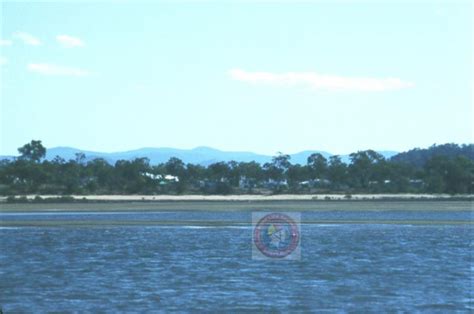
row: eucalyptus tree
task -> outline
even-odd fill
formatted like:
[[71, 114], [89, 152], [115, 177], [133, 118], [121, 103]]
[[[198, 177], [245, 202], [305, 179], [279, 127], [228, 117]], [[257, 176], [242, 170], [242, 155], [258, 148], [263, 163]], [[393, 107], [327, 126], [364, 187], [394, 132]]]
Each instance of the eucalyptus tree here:
[[350, 154], [351, 163], [348, 168], [350, 177], [350, 181], [351, 185], [355, 188], [364, 189], [368, 189], [370, 181], [376, 181], [376, 178], [374, 170], [375, 169], [374, 165], [384, 161], [384, 157], [380, 154], [372, 150], [368, 150], [364, 151], [359, 151], [355, 153]]
[[18, 152], [21, 154], [20, 159], [29, 160], [29, 161], [38, 162], [43, 158], [45, 157], [46, 153], [46, 149], [42, 144], [41, 140], [32, 140], [31, 142], [26, 144], [19, 148], [18, 147]]
[[347, 172], [347, 166], [341, 159], [339, 155], [334, 155], [329, 158], [327, 174], [329, 180], [330, 180], [332, 188], [338, 189], [342, 187], [347, 184], [348, 173]]
[[318, 153], [312, 153], [307, 159], [307, 164], [309, 168], [311, 177], [311, 179], [325, 179], [327, 176], [328, 167], [327, 160], [322, 154]]

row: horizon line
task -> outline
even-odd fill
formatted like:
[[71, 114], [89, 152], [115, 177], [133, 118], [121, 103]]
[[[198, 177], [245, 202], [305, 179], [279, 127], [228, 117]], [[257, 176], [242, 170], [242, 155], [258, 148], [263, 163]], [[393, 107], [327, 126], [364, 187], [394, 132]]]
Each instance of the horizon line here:
[[[449, 144], [455, 144], [460, 146], [467, 145], [473, 145], [474, 143], [463, 143], [447, 142], [439, 144], [435, 143], [428, 146], [417, 146], [403, 150], [381, 149], [375, 149], [371, 148], [365, 149], [358, 149], [354, 151], [346, 153], [334, 153], [326, 150], [312, 149], [306, 149], [295, 152], [288, 153], [277, 150], [274, 154], [263, 153], [247, 150], [225, 150], [209, 146], [201, 145], [190, 148], [181, 148], [165, 146], [159, 147], [147, 146], [133, 149], [129, 149], [112, 151], [106, 151], [86, 149], [69, 146], [64, 146], [60, 145], [51, 147], [46, 147], [46, 150], [56, 149], [60, 148], [65, 149], [73, 149], [85, 152], [107, 154], [114, 154], [131, 152], [149, 149], [165, 149], [185, 151], [190, 151], [200, 149], [208, 149], [226, 153], [247, 153], [268, 156], [275, 156], [279, 153], [287, 155], [294, 155], [307, 152], [312, 152], [325, 153], [334, 156], [336, 155], [341, 156], [348, 155], [355, 152], [361, 151], [372, 150], [378, 152], [403, 153], [415, 149], [426, 149], [432, 146], [437, 146]], [[3, 157], [15, 157], [20, 154], [18, 152], [15, 154], [0, 154]]]

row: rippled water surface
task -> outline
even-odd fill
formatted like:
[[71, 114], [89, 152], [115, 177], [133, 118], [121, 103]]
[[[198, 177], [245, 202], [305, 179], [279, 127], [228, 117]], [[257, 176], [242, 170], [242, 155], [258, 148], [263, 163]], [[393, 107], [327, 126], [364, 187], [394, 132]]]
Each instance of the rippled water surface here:
[[[158, 310], [169, 311], [214, 310], [223, 311], [254, 310], [301, 311], [330, 310], [385, 311], [389, 310], [414, 311], [455, 311], [468, 312], [473, 310], [473, 263], [472, 256], [474, 235], [470, 210], [444, 212], [416, 211], [388, 211], [302, 212], [301, 261], [257, 261], [251, 259], [252, 231], [250, 212], [189, 212], [53, 213], [0, 213], [2, 225], [0, 229], [0, 303], [4, 312], [87, 311], [130, 311], [140, 312]], [[61, 225], [66, 221], [88, 221], [91, 225]], [[42, 221], [50, 224], [34, 226], [30, 221]]]

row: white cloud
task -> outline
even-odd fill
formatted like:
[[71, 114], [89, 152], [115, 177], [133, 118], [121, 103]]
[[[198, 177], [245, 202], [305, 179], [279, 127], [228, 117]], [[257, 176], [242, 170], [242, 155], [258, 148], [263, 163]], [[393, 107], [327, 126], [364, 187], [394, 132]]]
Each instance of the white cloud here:
[[262, 84], [282, 86], [307, 86], [316, 90], [339, 91], [363, 91], [370, 92], [394, 90], [413, 87], [414, 83], [403, 81], [398, 78], [378, 78], [356, 77], [347, 77], [331, 75], [324, 75], [313, 72], [292, 72], [282, 73], [260, 72], [249, 72], [239, 69], [233, 69], [229, 71], [230, 77], [235, 80], [247, 82], [254, 84]]
[[0, 40], [0, 46], [10, 46], [12, 45], [12, 41], [11, 40], [1, 39]]
[[45, 75], [56, 76], [73, 76], [80, 77], [89, 75], [91, 73], [88, 71], [83, 69], [72, 67], [68, 67], [51, 64], [45, 64], [35, 63], [37, 64], [32, 63], [27, 66], [28, 70], [34, 72]]
[[67, 35], [58, 35], [57, 37], [56, 35], [56, 40], [63, 46], [67, 48], [80, 47], [84, 46], [84, 42], [80, 39], [76, 37], [74, 37]]
[[0, 66], [2, 66], [8, 63], [8, 62], [7, 58], [0, 56]]
[[19, 39], [23, 41], [25, 44], [30, 45], [36, 46], [41, 45], [41, 41], [39, 39], [28, 33], [19, 31], [21, 32], [15, 32], [13, 35], [14, 37]]

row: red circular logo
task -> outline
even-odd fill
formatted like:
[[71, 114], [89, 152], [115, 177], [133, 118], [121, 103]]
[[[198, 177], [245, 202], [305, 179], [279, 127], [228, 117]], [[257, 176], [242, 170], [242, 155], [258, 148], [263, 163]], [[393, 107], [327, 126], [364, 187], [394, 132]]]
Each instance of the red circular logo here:
[[283, 258], [289, 255], [297, 248], [300, 238], [300, 232], [298, 226], [291, 217], [282, 213], [272, 213], [265, 216], [259, 220], [254, 229], [254, 241], [255, 245], [261, 253], [268, 257], [275, 258]]

